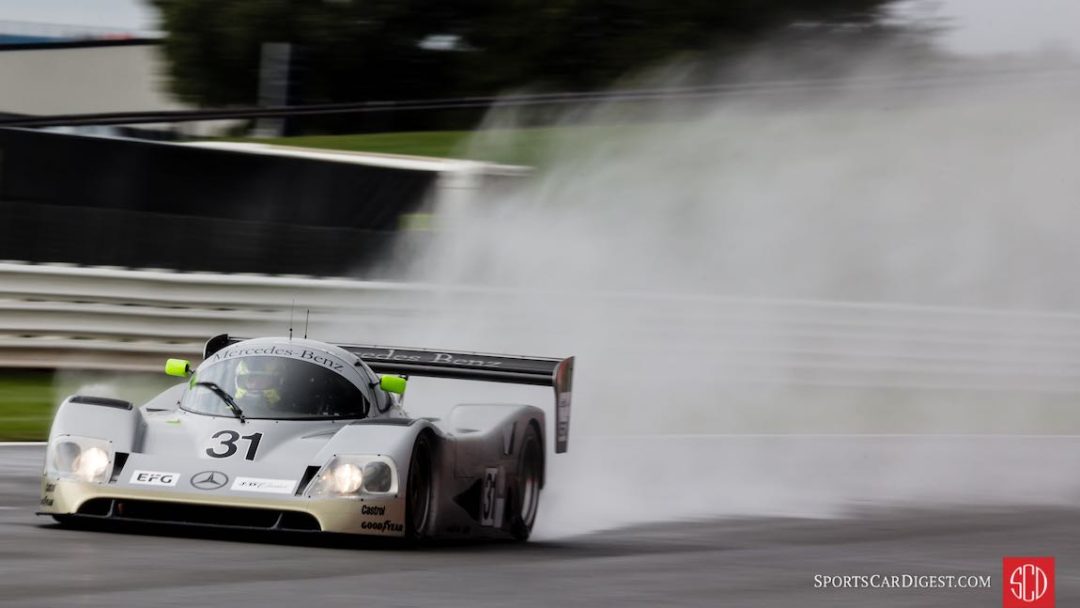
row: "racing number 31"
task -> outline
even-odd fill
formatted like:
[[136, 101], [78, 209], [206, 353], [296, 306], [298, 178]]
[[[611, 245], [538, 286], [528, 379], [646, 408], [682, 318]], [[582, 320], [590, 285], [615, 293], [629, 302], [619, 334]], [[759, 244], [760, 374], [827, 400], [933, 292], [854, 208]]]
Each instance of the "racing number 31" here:
[[[239, 433], [231, 430], [223, 430], [212, 435], [212, 439], [217, 439], [221, 438], [218, 446], [208, 448], [205, 450], [207, 455], [214, 458], [226, 458], [235, 454], [238, 450], [236, 443], [239, 439], [244, 439], [248, 441], [248, 448], [244, 458], [247, 460], [254, 460], [262, 435], [262, 433], [255, 433], [241, 437]], [[223, 447], [225, 451], [219, 452], [214, 447]]]

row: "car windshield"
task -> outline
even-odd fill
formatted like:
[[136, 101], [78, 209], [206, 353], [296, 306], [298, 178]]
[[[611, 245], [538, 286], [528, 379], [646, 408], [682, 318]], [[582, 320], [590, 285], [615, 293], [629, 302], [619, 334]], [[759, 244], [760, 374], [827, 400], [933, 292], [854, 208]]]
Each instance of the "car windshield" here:
[[199, 370], [190, 390], [186, 392], [180, 405], [183, 409], [202, 414], [225, 416], [234, 416], [223, 398], [202, 383], [213, 384], [230, 393], [247, 418], [293, 419], [304, 418], [364, 418], [368, 412], [368, 403], [362, 392], [344, 377], [318, 364], [285, 357], [269, 356], [250, 356], [228, 359]]

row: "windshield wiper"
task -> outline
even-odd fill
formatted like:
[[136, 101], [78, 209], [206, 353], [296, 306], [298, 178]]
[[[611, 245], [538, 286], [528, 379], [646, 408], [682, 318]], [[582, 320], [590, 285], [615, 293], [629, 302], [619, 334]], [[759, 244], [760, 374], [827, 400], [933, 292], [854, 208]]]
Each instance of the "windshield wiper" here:
[[207, 388], [221, 399], [242, 423], [247, 422], [243, 412], [232, 395], [231, 395], [218, 385], [212, 382], [196, 382], [193, 386], [201, 386]]

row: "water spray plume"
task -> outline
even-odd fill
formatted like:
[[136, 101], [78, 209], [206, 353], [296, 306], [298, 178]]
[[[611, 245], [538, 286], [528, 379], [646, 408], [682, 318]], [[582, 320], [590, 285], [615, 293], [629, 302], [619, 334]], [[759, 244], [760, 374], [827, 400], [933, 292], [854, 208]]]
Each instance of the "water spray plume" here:
[[[540, 520], [540, 536], [584, 531], [628, 522], [753, 513], [833, 515], [857, 505], [891, 502], [1064, 500], [1077, 485], [1053, 473], [1024, 477], [1022, 494], [1010, 476], [1034, 460], [1019, 444], [948, 438], [948, 433], [1074, 433], [1080, 426], [1073, 404], [1080, 383], [1068, 362], [1075, 351], [1053, 323], [1074, 323], [1080, 292], [1072, 267], [1080, 255], [1077, 171], [1071, 166], [1080, 149], [1080, 124], [1071, 119], [1080, 93], [1079, 79], [921, 77], [909, 67], [871, 53], [872, 60], [842, 69], [851, 78], [826, 87], [685, 104], [676, 100], [644, 119], [640, 107], [620, 121], [621, 106], [568, 111], [564, 130], [551, 131], [541, 169], [518, 188], [449, 212], [434, 244], [423, 254], [393, 261], [410, 279], [446, 286], [445, 314], [433, 314], [404, 335], [374, 336], [377, 340], [481, 350], [578, 356], [571, 454], [549, 460], [549, 485]], [[477, 399], [474, 392], [439, 385], [437, 389], [410, 388], [410, 406]], [[513, 135], [514, 113], [501, 110], [474, 142], [487, 147]], [[849, 439], [838, 434], [936, 434], [937, 438]], [[866, 84], [867, 75], [898, 73], [898, 84]], [[548, 395], [522, 393], [522, 399], [544, 404]], [[480, 288], [475, 297], [462, 296], [463, 288]]]

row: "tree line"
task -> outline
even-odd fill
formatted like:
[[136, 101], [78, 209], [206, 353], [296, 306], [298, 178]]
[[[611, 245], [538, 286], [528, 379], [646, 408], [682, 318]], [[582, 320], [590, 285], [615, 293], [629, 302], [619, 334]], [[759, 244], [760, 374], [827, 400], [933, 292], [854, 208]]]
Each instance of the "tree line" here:
[[257, 102], [260, 58], [264, 43], [290, 43], [294, 57], [294, 84], [289, 103], [315, 103], [489, 95], [509, 90], [591, 90], [607, 86], [621, 76], [675, 59], [698, 59], [738, 49], [776, 33], [807, 26], [853, 29], [881, 27], [891, 0], [150, 0], [160, 13], [171, 88], [182, 100], [202, 106], [251, 105]]

